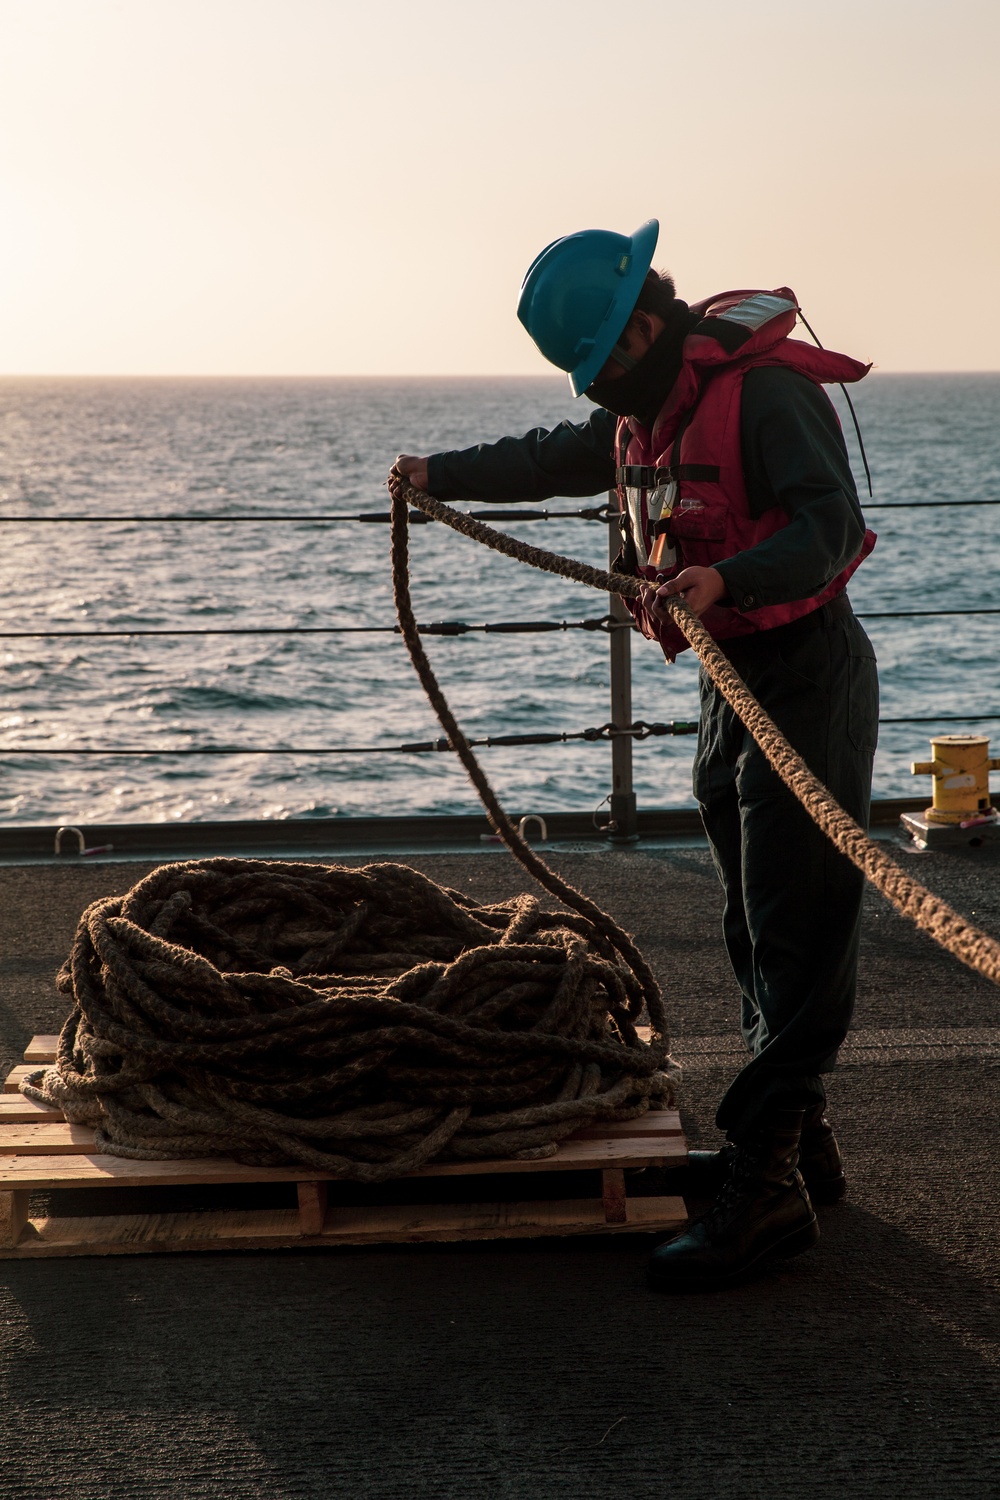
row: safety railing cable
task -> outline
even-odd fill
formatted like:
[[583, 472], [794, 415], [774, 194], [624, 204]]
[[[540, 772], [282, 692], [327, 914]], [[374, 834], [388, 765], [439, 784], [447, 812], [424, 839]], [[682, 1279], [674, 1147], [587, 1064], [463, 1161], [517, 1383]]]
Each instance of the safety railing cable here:
[[[153, 628], [140, 627], [111, 630], [73, 630], [61, 629], [0, 631], [0, 639], [57, 638], [109, 638], [195, 636], [270, 636], [366, 634], [400, 634], [399, 625], [358, 625], [346, 626], [157, 627]], [[631, 621], [621, 622], [607, 616], [575, 621], [522, 621], [472, 624], [460, 621], [435, 622], [417, 626], [420, 634], [454, 638], [469, 633], [505, 634], [538, 633], [576, 630], [608, 632], [633, 628]]]
[[[0, 747], [0, 757], [8, 760], [41, 756], [102, 756], [108, 758], [273, 755], [333, 756], [443, 753], [455, 749], [446, 738], [407, 743], [401, 745], [323, 746], [248, 746], [214, 745], [210, 746], [96, 747], [10, 745]], [[699, 727], [697, 721], [683, 720], [650, 722], [638, 720], [626, 727], [611, 723], [576, 731], [554, 731], [484, 737], [468, 740], [474, 748], [504, 748], [566, 744], [573, 742], [599, 743], [625, 738], [640, 742], [655, 737], [695, 735]], [[879, 724], [929, 724], [977, 722], [1000, 722], [1000, 712], [963, 715], [880, 717]]]
[[[48, 514], [0, 513], [0, 524], [54, 525], [71, 524], [135, 524], [145, 526], [164, 524], [390, 524], [390, 514], [387, 510], [355, 513], [259, 512], [209, 512], [105, 514]], [[519, 505], [515, 508], [485, 508], [461, 512], [483, 521], [502, 521], [506, 522], [576, 520], [608, 523], [617, 519], [609, 503], [572, 510], [551, 510]], [[864, 511], [976, 508], [1000, 505], [998, 498], [952, 498], [911, 501], [866, 502]], [[430, 524], [432, 518], [412, 509], [408, 517], [412, 525]]]
[[917, 510], [925, 508], [960, 508], [999, 505], [1000, 498], [984, 498], [982, 499], [938, 499], [918, 501], [875, 502], [870, 501], [864, 504], [864, 511], [898, 509]]
[[869, 619], [913, 619], [985, 615], [993, 615], [1000, 614], [1000, 607], [978, 607], [976, 608], [940, 609], [912, 611], [902, 610], [863, 610], [855, 612], [858, 618]]
[[[71, 630], [62, 628], [0, 631], [0, 639], [110, 639], [142, 637], [231, 636], [272, 636], [368, 634], [400, 634], [399, 625], [354, 625], [348, 626], [127, 627], [113, 630]], [[577, 630], [609, 633], [620, 629], [636, 630], [634, 623], [605, 616], [574, 621], [526, 621], [471, 623], [460, 621], [445, 621], [422, 624], [417, 626], [419, 634], [448, 638], [473, 633], [499, 634], [544, 633]], [[859, 619], [912, 619], [1000, 615], [1000, 606], [983, 608], [909, 611], [855, 611]]]
[[[454, 750], [447, 738], [390, 746], [238, 746], [230, 745], [89, 747], [0, 745], [0, 756], [7, 760], [43, 756], [79, 756], [104, 758], [285, 755], [323, 757], [442, 753]], [[399, 625], [265, 625], [141, 626], [77, 629], [60, 627], [0, 631], [1, 640], [52, 639], [129, 639], [133, 638], [346, 636], [401, 634]], [[0, 513], [0, 523], [41, 525], [130, 524], [145, 526], [164, 524], [290, 524], [312, 526], [338, 523], [389, 524], [390, 511], [352, 513], [250, 512], [214, 513], [25, 515]], [[607, 724], [582, 730], [489, 736], [471, 741], [472, 746], [483, 749], [612, 742], [616, 756], [632, 753], [625, 747], [653, 737], [696, 734], [698, 725], [688, 720], [653, 723], [638, 720], [628, 725]], [[636, 629], [620, 610], [597, 617], [562, 621], [520, 620], [476, 623], [456, 620], [430, 622], [416, 626], [419, 635], [454, 638], [476, 633], [491, 635], [585, 631], [615, 635]], [[473, 509], [457, 513], [472, 520], [506, 522], [576, 520], [607, 523], [617, 519], [614, 496], [601, 505], [553, 510], [528, 506]], [[914, 620], [998, 615], [1000, 606], [979, 608], [860, 610], [858, 616], [867, 620]], [[881, 717], [884, 725], [1000, 722], [1000, 712]], [[1000, 504], [1000, 498], [870, 503], [868, 510], [977, 507]], [[612, 692], [612, 716], [628, 719], [631, 706]], [[410, 524], [429, 524], [434, 518], [419, 509], [409, 510]], [[612, 675], [615, 679], [615, 648], [612, 644]]]
[[[48, 515], [0, 514], [0, 523], [39, 524], [132, 524], [149, 525], [183, 523], [204, 524], [294, 523], [298, 524], [337, 523], [390, 524], [390, 512], [356, 513], [226, 513], [108, 514], [78, 514]], [[516, 522], [573, 519], [606, 522], [611, 518], [606, 504], [574, 510], [502, 509], [487, 509], [465, 512], [481, 520]], [[430, 518], [417, 510], [410, 514], [411, 525], [430, 524]]]
[[931, 716], [904, 716], [880, 717], [878, 723], [883, 724], [936, 724], [948, 722], [960, 723], [969, 722], [977, 722], [1000, 721], [1000, 712], [961, 715], [951, 714], [939, 714]]
[[[447, 739], [439, 738], [434, 740], [408, 743], [396, 746], [256, 747], [220, 746], [154, 747], [46, 747], [16, 746], [0, 747], [0, 755], [28, 756], [33, 755], [115, 756], [278, 755], [355, 755], [414, 754], [448, 752], [454, 748]], [[555, 731], [493, 736], [469, 740], [476, 748], [494, 748], [560, 744], [574, 741], [596, 743], [626, 736], [639, 740], [668, 735], [697, 734], [698, 722], [685, 721], [648, 722], [639, 720], [626, 727], [610, 723], [577, 731]]]

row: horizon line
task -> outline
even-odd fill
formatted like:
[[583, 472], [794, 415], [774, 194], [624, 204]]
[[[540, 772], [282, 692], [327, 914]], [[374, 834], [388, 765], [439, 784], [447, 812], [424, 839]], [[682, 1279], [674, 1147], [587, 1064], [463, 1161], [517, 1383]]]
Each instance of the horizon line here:
[[[524, 379], [557, 380], [562, 378], [562, 372], [528, 371], [389, 372], [245, 371], [157, 371], [143, 370], [97, 371], [63, 370], [37, 371], [0, 371], [0, 379], [26, 380], [41, 379], [128, 379], [240, 380], [282, 379], [297, 380], [455, 380]], [[951, 369], [929, 368], [900, 368], [873, 366], [870, 374], [903, 375], [1000, 375], [1000, 367]]]

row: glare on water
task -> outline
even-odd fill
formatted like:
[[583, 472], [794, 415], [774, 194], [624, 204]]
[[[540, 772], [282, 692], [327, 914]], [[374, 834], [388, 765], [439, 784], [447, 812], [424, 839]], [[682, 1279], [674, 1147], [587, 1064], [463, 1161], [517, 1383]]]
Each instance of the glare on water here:
[[[3, 631], [393, 624], [387, 526], [309, 522], [309, 514], [386, 509], [383, 479], [395, 452], [449, 449], [587, 415], [557, 379], [0, 380], [0, 515], [93, 514], [95, 525], [2, 526]], [[2, 640], [0, 820], [22, 823], [465, 811], [477, 806], [473, 792], [450, 755], [176, 757], [169, 750], [196, 745], [275, 747], [391, 746], [440, 734], [397, 636], [347, 635]], [[1000, 376], [879, 376], [854, 389], [879, 502], [1000, 498]], [[465, 728], [475, 736], [583, 728], [608, 719], [607, 637], [599, 631], [429, 639], [429, 652]], [[993, 508], [871, 512], [880, 543], [850, 588], [857, 611], [971, 609], [993, 605], [1000, 580]], [[434, 526], [412, 531], [413, 592], [421, 621], [581, 620], [605, 614], [605, 598], [503, 559]], [[884, 716], [1000, 712], [995, 616], [866, 622], [880, 660]], [[594, 808], [608, 791], [609, 753], [605, 743], [484, 751], [489, 773], [512, 808]], [[635, 718], [690, 719], [697, 713], [697, 673], [689, 653], [668, 669], [654, 646], [633, 639]], [[692, 738], [651, 740], [635, 746], [636, 784], [641, 806], [689, 805]], [[923, 754], [932, 725], [884, 725], [876, 772], [877, 795], [910, 794], [909, 761]], [[607, 558], [607, 529], [601, 522], [569, 521], [508, 526], [516, 534], [600, 564]], [[146, 524], [169, 512], [227, 515], [277, 511], [303, 516], [293, 523]], [[62, 746], [101, 748], [101, 757], [32, 755]], [[115, 746], [157, 750], [141, 760], [114, 754]], [[114, 514], [135, 515], [135, 522], [100, 522]]]

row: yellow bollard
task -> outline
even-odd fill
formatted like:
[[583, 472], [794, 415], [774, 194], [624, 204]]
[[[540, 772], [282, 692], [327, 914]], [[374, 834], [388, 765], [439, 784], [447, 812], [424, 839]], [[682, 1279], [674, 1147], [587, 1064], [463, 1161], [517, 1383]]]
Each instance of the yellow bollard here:
[[959, 825], [971, 819], [989, 816], [992, 812], [989, 789], [989, 771], [1000, 769], [1000, 758], [989, 758], [989, 741], [987, 737], [975, 735], [943, 735], [930, 740], [934, 758], [930, 761], [912, 763], [911, 773], [915, 775], [931, 775], [933, 779], [932, 805], [924, 811], [928, 823]]

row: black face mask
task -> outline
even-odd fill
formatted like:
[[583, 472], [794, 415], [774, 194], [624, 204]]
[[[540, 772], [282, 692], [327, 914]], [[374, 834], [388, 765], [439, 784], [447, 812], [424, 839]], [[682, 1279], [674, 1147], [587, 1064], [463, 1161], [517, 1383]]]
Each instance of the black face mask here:
[[651, 426], [680, 373], [683, 360], [683, 342], [688, 332], [699, 320], [699, 314], [692, 314], [684, 301], [676, 299], [672, 304], [663, 329], [651, 347], [633, 369], [616, 378], [596, 380], [583, 392], [589, 400], [617, 415], [634, 417], [645, 426]]

